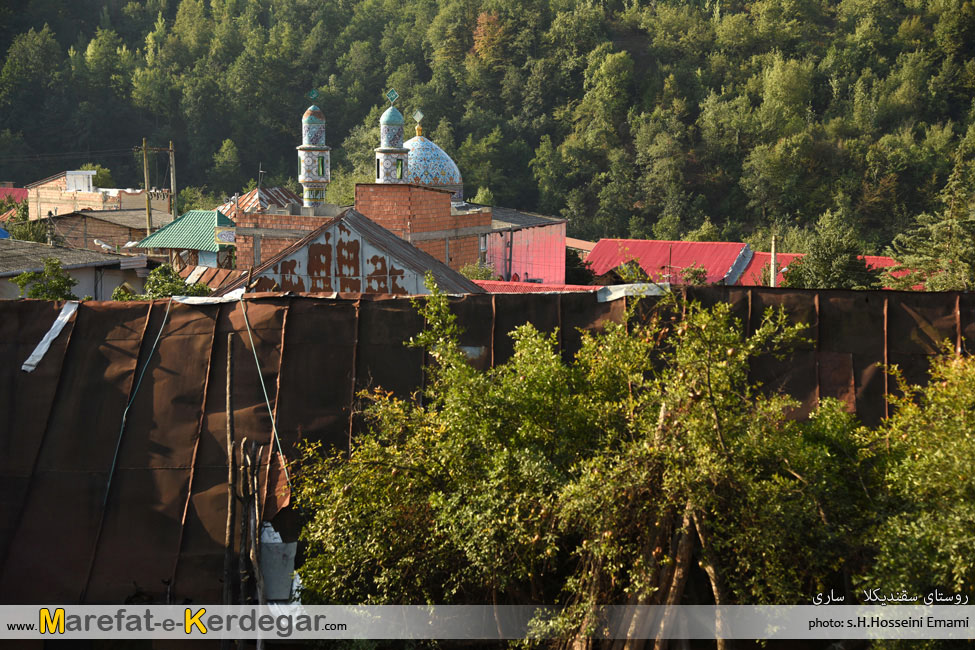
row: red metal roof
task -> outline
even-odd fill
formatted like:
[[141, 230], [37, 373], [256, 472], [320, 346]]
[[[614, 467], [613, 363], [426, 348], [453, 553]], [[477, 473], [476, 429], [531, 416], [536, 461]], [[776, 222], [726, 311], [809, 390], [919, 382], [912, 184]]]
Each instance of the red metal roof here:
[[602, 287], [587, 285], [549, 284], [522, 282], [492, 281], [477, 280], [473, 281], [488, 293], [503, 294], [539, 293], [562, 292], [587, 292], [598, 291]]
[[596, 276], [601, 275], [630, 261], [636, 260], [653, 281], [669, 281], [669, 276], [679, 274], [683, 269], [696, 265], [706, 268], [706, 282], [713, 283], [725, 281], [747, 245], [739, 242], [694, 242], [623, 239], [601, 239], [586, 258]]
[[281, 187], [261, 187], [250, 191], [239, 197], [239, 201], [230, 201], [216, 208], [225, 215], [236, 221], [237, 217], [237, 203], [239, 203], [240, 211], [245, 212], [264, 211], [270, 206], [286, 207], [292, 203], [302, 204], [302, 198], [287, 188]]
[[[743, 286], [763, 286], [762, 277], [763, 269], [771, 264], [771, 254], [766, 252], [755, 252], [750, 262], [746, 268], [737, 284]], [[789, 253], [777, 253], [777, 265], [781, 268], [777, 276], [777, 286], [781, 286], [783, 279], [783, 273], [794, 260], [803, 257], [805, 254]], [[897, 261], [892, 258], [883, 256], [862, 256], [870, 269], [882, 269], [897, 265]], [[893, 277], [903, 277], [909, 271], [903, 270], [892, 273]]]
[[9, 197], [13, 199], [14, 201], [19, 202], [26, 200], [28, 196], [28, 190], [25, 188], [12, 188], [2, 187], [0, 190], [0, 201], [1, 201]]
[[[762, 277], [763, 269], [769, 266], [771, 262], [771, 254], [767, 252], [754, 252], [751, 260], [737, 283], [738, 285], [747, 286], [763, 286]], [[776, 282], [777, 286], [781, 286], [783, 279], [783, 272], [793, 260], [802, 256], [802, 254], [788, 253], [777, 253], [777, 264], [780, 269]]]

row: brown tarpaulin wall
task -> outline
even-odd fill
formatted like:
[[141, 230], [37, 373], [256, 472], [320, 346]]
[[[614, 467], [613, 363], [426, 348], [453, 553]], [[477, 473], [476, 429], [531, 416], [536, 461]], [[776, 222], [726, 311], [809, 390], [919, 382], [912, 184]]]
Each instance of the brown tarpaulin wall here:
[[[236, 436], [265, 444], [261, 477], [264, 513], [290, 541], [297, 535], [297, 518], [284, 504], [282, 473], [271, 452], [271, 422], [258, 374], [263, 376], [285, 454], [293, 460], [295, 442], [305, 438], [346, 449], [359, 423], [350, 418], [357, 391], [376, 385], [406, 396], [423, 385], [423, 352], [402, 345], [424, 325], [409, 300], [371, 297], [330, 298], [268, 294], [250, 297], [245, 302], [260, 369], [255, 363], [240, 303], [189, 305], [165, 302], [83, 303], [32, 374], [19, 369], [56, 318], [60, 305], [38, 301], [0, 301], [0, 603], [110, 603], [134, 597], [176, 602], [218, 602], [221, 596], [226, 510], [226, 380], [227, 334], [232, 332], [234, 417]], [[947, 339], [952, 349], [963, 349], [975, 339], [975, 297], [962, 294], [820, 291], [712, 287], [687, 289], [688, 296], [705, 304], [728, 301], [748, 329], [757, 327], [766, 308], [782, 305], [796, 322], [808, 323], [807, 340], [788, 360], [758, 359], [751, 374], [771, 389], [786, 390], [802, 403], [797, 415], [808, 413], [824, 397], [840, 398], [868, 424], [875, 424], [887, 413], [884, 394], [894, 388], [880, 367], [884, 362], [900, 364], [909, 380], [923, 382], [930, 359]], [[580, 332], [622, 317], [626, 301], [598, 303], [595, 294], [465, 295], [451, 300], [464, 331], [461, 343], [479, 368], [502, 362], [513, 353], [508, 331], [527, 321], [544, 330], [560, 329], [559, 341], [567, 359], [579, 348]], [[143, 368], [145, 372], [120, 438], [121, 418]]]

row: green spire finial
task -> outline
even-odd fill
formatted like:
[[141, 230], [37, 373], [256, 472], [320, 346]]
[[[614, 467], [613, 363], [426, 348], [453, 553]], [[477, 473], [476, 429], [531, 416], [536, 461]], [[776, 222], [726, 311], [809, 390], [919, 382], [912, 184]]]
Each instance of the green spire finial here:
[[394, 89], [390, 89], [386, 94], [385, 92], [385, 96], [391, 104], [394, 104], [397, 99], [399, 98], [399, 94]]

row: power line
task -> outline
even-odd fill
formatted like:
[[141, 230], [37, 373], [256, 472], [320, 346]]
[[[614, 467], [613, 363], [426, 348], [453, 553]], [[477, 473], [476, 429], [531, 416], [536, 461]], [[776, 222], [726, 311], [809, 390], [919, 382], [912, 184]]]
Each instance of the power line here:
[[14, 156], [0, 157], [0, 162], [46, 161], [53, 160], [75, 158], [108, 157], [135, 156], [140, 148], [136, 147], [137, 148], [97, 150], [74, 152], [26, 154], [18, 156]]

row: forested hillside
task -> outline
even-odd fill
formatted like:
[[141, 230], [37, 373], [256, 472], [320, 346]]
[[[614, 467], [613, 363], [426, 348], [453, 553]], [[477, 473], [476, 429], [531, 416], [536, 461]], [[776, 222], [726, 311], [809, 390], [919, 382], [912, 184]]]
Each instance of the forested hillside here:
[[[423, 108], [425, 133], [456, 158], [471, 196], [482, 186], [491, 190], [497, 203], [570, 217], [570, 235], [747, 239], [761, 246], [774, 225], [792, 250], [803, 248], [803, 234], [828, 210], [852, 224], [867, 250], [881, 250], [921, 214], [943, 210], [945, 186], [953, 169], [970, 166], [975, 142], [973, 95], [975, 88], [975, 7], [970, 0], [742, 0], [585, 2], [566, 0], [151, 0], [145, 2], [9, 0], [0, 9], [0, 178], [22, 184], [89, 161], [109, 167], [120, 186], [141, 185], [141, 162], [128, 151], [148, 135], [152, 145], [176, 144], [179, 186], [203, 186], [219, 197], [248, 185], [261, 164], [273, 183], [295, 176], [299, 120], [313, 88], [327, 117], [333, 156], [332, 200], [347, 200], [354, 179], [368, 180], [384, 89], [396, 88], [404, 115]], [[153, 163], [153, 184], [165, 185], [165, 159]]]

